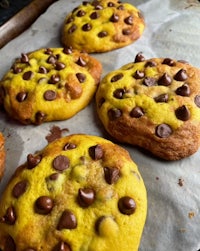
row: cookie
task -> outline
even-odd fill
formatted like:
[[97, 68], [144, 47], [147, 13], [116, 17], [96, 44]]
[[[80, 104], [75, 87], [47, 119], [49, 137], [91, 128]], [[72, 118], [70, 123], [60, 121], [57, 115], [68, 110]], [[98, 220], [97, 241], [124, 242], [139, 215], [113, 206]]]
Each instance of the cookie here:
[[4, 173], [5, 161], [5, 150], [4, 143], [5, 145], [5, 140], [1, 132], [0, 135], [0, 181]]
[[126, 150], [108, 140], [95, 136], [83, 135], [70, 135], [54, 141], [36, 154], [28, 154], [26, 163], [19, 167], [3, 193], [0, 203], [0, 248], [6, 251], [44, 250], [49, 251], [105, 251], [116, 250], [137, 251], [145, 222], [147, 207], [147, 202], [145, 186], [137, 167]]
[[96, 0], [89, 2], [90, 1], [85, 1], [71, 12], [67, 16], [64, 23], [61, 34], [61, 41], [64, 46], [72, 46], [77, 49], [82, 51], [83, 50], [89, 53], [100, 52], [105, 52], [113, 50], [119, 48], [124, 47], [132, 43], [141, 37], [145, 27], [144, 19], [140, 11], [134, 6], [128, 3], [123, 3], [117, 0], [103, 0], [97, 1]]
[[77, 50], [73, 50], [69, 47], [64, 48], [45, 48], [25, 54], [23, 52], [20, 59], [16, 59], [10, 70], [4, 76], [0, 83], [0, 91], [5, 109], [10, 116], [24, 124], [40, 124], [48, 121], [65, 120], [73, 116], [81, 110], [86, 107], [93, 97], [100, 79], [102, 70], [102, 66], [100, 62], [86, 53], [81, 53]]
[[146, 60], [143, 55], [140, 53], [135, 56], [135, 61], [125, 65], [120, 68], [109, 73], [102, 80], [96, 95], [97, 111], [102, 122], [109, 134], [119, 141], [139, 146], [149, 151], [160, 158], [168, 160], [177, 160], [191, 155], [198, 150], [200, 142], [200, 70], [180, 59], [180, 61], [168, 58], [154, 58]]

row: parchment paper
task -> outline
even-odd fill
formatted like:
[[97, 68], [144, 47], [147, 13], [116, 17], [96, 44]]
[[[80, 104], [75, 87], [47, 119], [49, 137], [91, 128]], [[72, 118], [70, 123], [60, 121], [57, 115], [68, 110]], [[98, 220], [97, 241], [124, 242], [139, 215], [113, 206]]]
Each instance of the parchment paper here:
[[[148, 195], [148, 212], [147, 219], [140, 247], [140, 251], [197, 251], [200, 247], [200, 150], [192, 156], [179, 161], [170, 162], [159, 160], [149, 155], [144, 151], [133, 146], [121, 145], [128, 150], [132, 158], [137, 164], [146, 186]], [[163, 1], [157, 0], [129, 0], [129, 2], [138, 7], [143, 13], [146, 23], [146, 28], [141, 38], [132, 45], [111, 52], [92, 55], [102, 62], [103, 66], [103, 72], [102, 77], [108, 72], [118, 68], [127, 63], [134, 61], [135, 55], [139, 52], [143, 52], [146, 58], [157, 57], [167, 57], [186, 60], [196, 67], [200, 67], [200, 2], [196, 0], [167, 0]], [[25, 126], [8, 118], [4, 113], [0, 112], [0, 129], [3, 133], [6, 139], [6, 146], [7, 154], [5, 175], [0, 185], [0, 192], [1, 194], [8, 180], [11, 176], [17, 166], [25, 162], [27, 154], [32, 153], [43, 148], [47, 143], [46, 137], [49, 133], [52, 127], [56, 125], [60, 128], [68, 128], [69, 132], [66, 134], [79, 133], [84, 133], [107, 137], [103, 128], [95, 112], [94, 99], [89, 106], [70, 119], [65, 121], [48, 123], [38, 126]], [[28, 30], [5, 46], [0, 51], [0, 79], [10, 67], [14, 59], [24, 53], [44, 47], [54, 47], [61, 46], [59, 38], [60, 30], [66, 15], [82, 1], [75, 1], [59, 0], [50, 7]]]

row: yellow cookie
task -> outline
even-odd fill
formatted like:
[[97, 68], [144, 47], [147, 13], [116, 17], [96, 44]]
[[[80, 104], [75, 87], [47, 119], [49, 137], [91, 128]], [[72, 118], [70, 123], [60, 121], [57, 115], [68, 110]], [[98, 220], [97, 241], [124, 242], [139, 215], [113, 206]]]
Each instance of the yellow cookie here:
[[87, 51], [88, 53], [99, 52], [104, 52], [112, 50], [126, 46], [132, 43], [139, 38], [142, 34], [145, 26], [144, 19], [139, 10], [134, 6], [128, 3], [123, 3], [116, 0], [103, 0], [97, 1], [95, 0], [90, 2], [84, 1], [81, 5], [74, 9], [71, 13], [67, 15], [65, 22], [62, 29], [61, 39], [63, 46], [71, 46], [77, 49]]
[[99, 137], [86, 135], [70, 135], [50, 143], [46, 148], [36, 154], [29, 154], [26, 163], [19, 167], [3, 193], [0, 203], [0, 249], [7, 251], [81, 251], [123, 251], [137, 251], [145, 222], [147, 206], [146, 190], [141, 176], [136, 166], [125, 149], [109, 141]]
[[137, 54], [135, 62], [128, 64], [117, 70], [111, 72], [101, 81], [96, 97], [97, 109], [99, 116], [108, 132], [119, 141], [128, 143], [142, 147], [148, 150], [158, 157], [168, 160], [177, 160], [189, 156], [198, 150], [200, 143], [200, 70], [183, 61], [179, 61], [168, 58], [156, 58], [145, 60], [142, 54]]
[[64, 120], [73, 116], [82, 109], [86, 107], [93, 97], [100, 79], [102, 70], [102, 66], [100, 62], [86, 53], [81, 53], [68, 47], [69, 48], [48, 48], [42, 49], [26, 54], [22, 54], [20, 58], [16, 60], [10, 70], [4, 76], [0, 83], [0, 94], [5, 109], [10, 116], [24, 124], [40, 124], [47, 121]]

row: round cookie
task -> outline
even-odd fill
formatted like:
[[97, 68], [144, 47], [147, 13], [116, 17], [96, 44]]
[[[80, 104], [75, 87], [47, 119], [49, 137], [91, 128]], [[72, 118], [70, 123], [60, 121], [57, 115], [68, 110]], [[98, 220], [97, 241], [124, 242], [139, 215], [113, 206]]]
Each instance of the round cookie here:
[[142, 36], [145, 26], [144, 19], [140, 11], [134, 6], [128, 3], [123, 3], [117, 0], [103, 0], [97, 1], [96, 0], [89, 2], [90, 1], [85, 1], [71, 12], [67, 16], [64, 24], [62, 30], [61, 37], [61, 41], [64, 46], [72, 46], [77, 49], [86, 51], [89, 53], [110, 51], [119, 48], [126, 46], [132, 43]]
[[6, 251], [44, 250], [49, 251], [104, 251], [117, 250], [136, 251], [138, 249], [146, 217], [147, 205], [146, 190], [141, 176], [135, 164], [126, 150], [108, 140], [99, 137], [81, 134], [83, 135], [72, 135], [58, 139], [36, 154], [28, 154], [26, 163], [19, 167], [3, 193], [0, 203], [0, 248]]
[[86, 53], [82, 53], [69, 47], [67, 48], [45, 48], [25, 54], [21, 54], [21, 58], [16, 60], [9, 71], [4, 76], [0, 83], [0, 94], [5, 109], [10, 116], [24, 124], [40, 124], [47, 121], [64, 120], [73, 116], [82, 109], [86, 107], [93, 97], [99, 82], [102, 70], [102, 66], [100, 62]]
[[1, 132], [0, 133], [0, 181], [4, 173], [5, 161], [5, 147], [4, 149], [5, 140]]
[[128, 143], [139, 146], [148, 150], [158, 157], [168, 160], [177, 160], [191, 155], [198, 150], [200, 142], [200, 70], [181, 60], [179, 61], [168, 58], [154, 58], [146, 60], [140, 52], [135, 58], [135, 62], [130, 63], [106, 75], [101, 82], [96, 95], [97, 111], [102, 122], [109, 134], [119, 141]]

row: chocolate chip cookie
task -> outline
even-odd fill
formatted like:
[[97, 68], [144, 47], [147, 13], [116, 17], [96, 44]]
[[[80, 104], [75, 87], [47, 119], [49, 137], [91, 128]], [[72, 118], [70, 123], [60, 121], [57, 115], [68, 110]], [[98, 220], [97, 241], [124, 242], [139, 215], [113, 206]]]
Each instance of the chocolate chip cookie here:
[[97, 110], [102, 123], [110, 134], [119, 141], [128, 143], [142, 147], [148, 150], [158, 157], [168, 160], [177, 160], [191, 155], [198, 150], [200, 142], [200, 70], [180, 59], [180, 61], [168, 58], [154, 58], [146, 60], [141, 52], [135, 56], [135, 61], [124, 66], [117, 70], [110, 72], [102, 81], [96, 95]]
[[0, 181], [4, 173], [5, 161], [5, 150], [4, 143], [5, 145], [5, 140], [1, 132], [0, 133]]
[[52, 142], [44, 149], [34, 154], [28, 154], [26, 163], [19, 167], [3, 193], [0, 203], [0, 249], [12, 251], [36, 250], [55, 251], [107, 251], [116, 250], [137, 251], [145, 222], [147, 207], [147, 202], [145, 186], [137, 167], [126, 150], [108, 140], [99, 137], [87, 135], [71, 135]]
[[123, 3], [117, 0], [95, 0], [90, 2], [89, 1], [85, 1], [71, 12], [67, 16], [63, 25], [61, 37], [61, 41], [64, 46], [72, 46], [77, 49], [82, 51], [83, 50], [89, 53], [98, 52], [104, 52], [109, 51], [126, 46], [132, 43], [141, 37], [145, 27], [144, 19], [140, 11], [134, 6], [128, 3]]
[[24, 124], [40, 124], [47, 121], [64, 120], [73, 116], [82, 109], [86, 107], [93, 97], [100, 79], [102, 70], [102, 66], [100, 62], [86, 53], [82, 53], [69, 47], [64, 48], [46, 48], [31, 52], [26, 54], [22, 53], [20, 58], [16, 59], [10, 70], [4, 76], [0, 83], [0, 90], [1, 96], [0, 100], [3, 100], [3, 104], [5, 109], [10, 116]]

